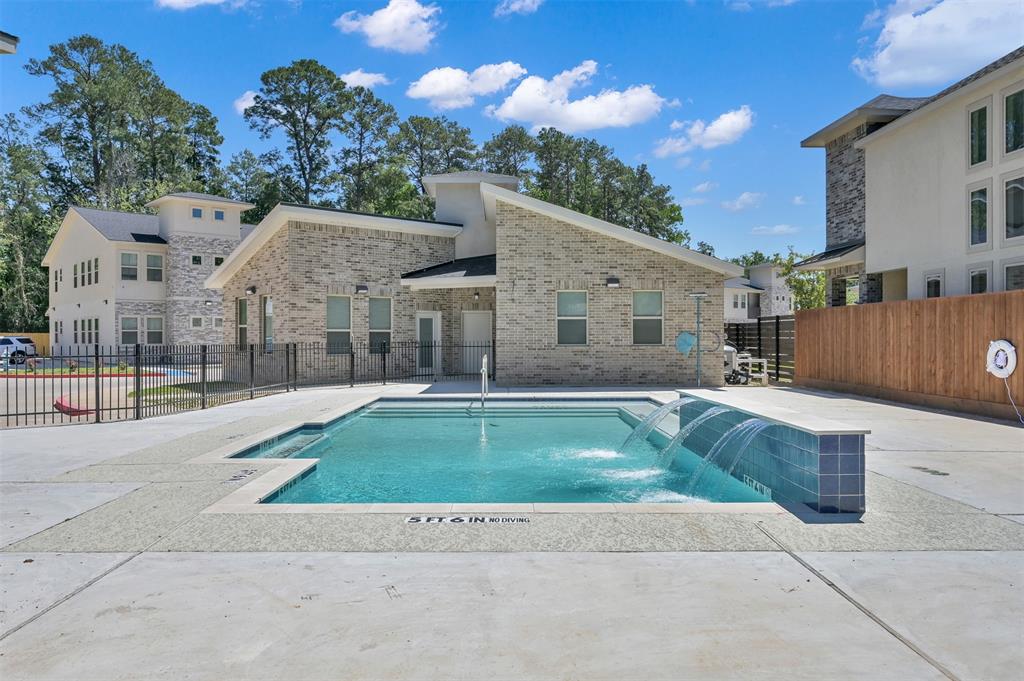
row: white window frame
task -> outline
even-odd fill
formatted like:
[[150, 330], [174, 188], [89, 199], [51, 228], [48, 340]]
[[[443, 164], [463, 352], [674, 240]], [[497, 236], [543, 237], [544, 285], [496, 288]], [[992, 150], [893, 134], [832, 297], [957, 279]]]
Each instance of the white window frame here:
[[215, 221], [225, 221], [225, 214], [224, 210], [220, 209], [214, 209], [213, 213]]
[[984, 271], [986, 274], [986, 294], [995, 291], [995, 284], [993, 276], [993, 270], [991, 261], [970, 263], [965, 267], [966, 271], [965, 294], [972, 295], [972, 276], [977, 273]]
[[100, 260], [97, 256], [92, 260], [94, 261], [93, 274], [93, 284], [99, 284], [99, 266]]
[[[1024, 256], [1002, 259], [999, 264], [1000, 286], [999, 290], [1004, 291], [1011, 290], [1007, 288], [1007, 282], [1006, 271], [1009, 267], [1024, 266]], [[1017, 291], [1022, 289], [1013, 289]]]
[[[995, 119], [993, 115], [992, 95], [973, 102], [966, 107], [966, 148], [965, 159], [967, 171], [972, 172], [992, 166], [993, 146], [992, 142]], [[981, 109], [987, 109], [986, 120], [985, 160], [975, 164], [971, 164], [971, 114]]]
[[[241, 346], [247, 346], [250, 342], [248, 335], [248, 331], [249, 325], [248, 321], [249, 313], [249, 308], [248, 304], [249, 300], [247, 297], [240, 297], [235, 299], [235, 343]], [[246, 313], [245, 323], [242, 323], [240, 317], [240, 308], [244, 302]], [[245, 343], [241, 343], [241, 331], [245, 331], [246, 338]]]
[[216, 316], [211, 318], [212, 328], [217, 329], [223, 329], [224, 323], [224, 317], [218, 317]]
[[937, 279], [940, 283], [939, 292], [939, 298], [946, 296], [946, 290], [944, 278], [945, 271], [944, 269], [925, 271], [922, 276], [923, 282], [923, 298], [929, 298], [928, 293], [928, 282], [933, 279]]
[[1016, 237], [1006, 237], [1006, 230], [1007, 207], [1008, 203], [1006, 199], [1006, 186], [1009, 181], [1016, 179], [1021, 179], [1024, 184], [1024, 168], [1021, 168], [1002, 174], [999, 179], [999, 194], [1000, 216], [998, 231], [1001, 246], [1006, 247], [1010, 247], [1020, 245], [1024, 245], [1024, 234]]
[[73, 321], [73, 344], [77, 345], [79, 342], [79, 322], [76, 318]]
[[[393, 343], [393, 329], [394, 307], [394, 302], [393, 298], [386, 296], [369, 296], [367, 306], [367, 327], [368, 333], [367, 338], [369, 343], [370, 338], [370, 334], [377, 333], [388, 333], [388, 352], [390, 353]], [[387, 329], [376, 329], [370, 328], [370, 324], [369, 303], [375, 299], [383, 299], [389, 301], [389, 325]], [[372, 342], [370, 342], [370, 350], [371, 354], [382, 354], [373, 350]]]
[[90, 258], [85, 261], [84, 265], [86, 266], [87, 276], [87, 284], [92, 286], [93, 282], [93, 260]]
[[[160, 316], [144, 316], [146, 343], [148, 344], [165, 345], [166, 326], [164, 318], [161, 314]], [[149, 328], [149, 321], [152, 319], [159, 319], [161, 323], [160, 333], [161, 335], [161, 339], [159, 343], [152, 342], [149, 338], [150, 329]]]
[[[665, 295], [663, 290], [651, 289], [639, 289], [633, 291], [633, 295], [631, 298], [631, 339], [633, 345], [650, 346], [664, 345], [665, 336], [664, 329], [664, 321]], [[651, 320], [656, 319], [660, 321], [660, 340], [656, 343], [637, 343], [635, 336], [635, 328], [633, 324], [637, 319], [644, 320]], [[635, 305], [636, 299], [634, 295], [638, 293], [656, 293], [660, 294], [661, 300], [661, 307], [660, 314], [656, 316], [644, 315], [636, 315]]]
[[[589, 345], [589, 291], [584, 289], [561, 289], [555, 291], [555, 316], [554, 329], [555, 345], [559, 347], [583, 347]], [[561, 293], [585, 293], [586, 314], [582, 316], [563, 316], [558, 314], [558, 295]], [[584, 320], [585, 326], [585, 339], [584, 343], [563, 343], [559, 342], [558, 333], [558, 321], [565, 320]]]
[[[142, 325], [141, 318], [135, 315], [128, 315], [119, 317], [119, 340], [121, 345], [130, 345], [141, 344]], [[126, 319], [134, 319], [136, 323], [136, 328], [134, 331], [136, 338], [135, 342], [131, 343], [125, 341], [124, 336], [125, 332], [124, 323]]]
[[[140, 252], [136, 251], [119, 251], [118, 261], [119, 263], [120, 281], [128, 281], [139, 282], [140, 259]], [[129, 268], [134, 267], [135, 271], [135, 279], [126, 279], [124, 276], [124, 270], [127, 266]], [[135, 265], [133, 266], [124, 264], [123, 259], [124, 255], [135, 255]]]
[[[203, 322], [203, 317], [199, 316], [190, 316], [189, 321], [189, 329], [202, 329], [204, 325]], [[196, 323], [198, 320], [198, 326]]]
[[[191, 219], [195, 219], [199, 220], [203, 219], [204, 211], [203, 207], [195, 206], [190, 206], [190, 215]], [[198, 211], [199, 213], [197, 216], [194, 211]]]
[[[163, 254], [155, 253], [145, 253], [146, 259], [146, 277], [145, 281], [148, 283], [160, 283], [165, 281], [165, 272], [166, 262]], [[160, 258], [160, 268], [149, 267], [149, 257], [156, 257]], [[151, 280], [149, 277], [150, 270], [158, 270], [160, 273], [160, 279]]]
[[[987, 178], [967, 185], [965, 195], [965, 216], [966, 232], [965, 241], [967, 253], [971, 253], [991, 250], [993, 247], [994, 197], [991, 178]], [[971, 244], [971, 223], [972, 193], [981, 190], [985, 190], [987, 194], [986, 227], [986, 241], [976, 244]]]
[[739, 309], [739, 294], [732, 294], [732, 305], [733, 309]]
[[999, 94], [999, 100], [1000, 104], [999, 109], [999, 152], [1001, 161], [1016, 159], [1024, 156], [1024, 148], [1019, 149], [1008, 153], [1005, 151], [1006, 147], [1006, 99], [1010, 96], [1024, 89], [1024, 80], [1020, 80], [1001, 90]]
[[[347, 332], [349, 339], [349, 348], [352, 344], [352, 296], [346, 295], [328, 295], [325, 304], [325, 347], [327, 354], [343, 354], [337, 351], [331, 352], [331, 347], [328, 341], [330, 333], [342, 333]], [[327, 325], [328, 316], [327, 312], [331, 298], [342, 299], [348, 300], [349, 314], [349, 323], [348, 328], [333, 328]]]
[[[269, 294], [259, 296], [259, 317], [260, 343], [263, 347], [265, 352], [272, 352], [274, 345], [274, 335], [275, 333], [274, 322], [276, 315], [274, 308], [274, 296]], [[270, 335], [267, 334], [267, 317], [266, 310], [268, 302], [271, 308], [270, 319]]]
[[78, 288], [79, 284], [78, 271], [79, 266], [78, 263], [73, 263], [73, 288]]

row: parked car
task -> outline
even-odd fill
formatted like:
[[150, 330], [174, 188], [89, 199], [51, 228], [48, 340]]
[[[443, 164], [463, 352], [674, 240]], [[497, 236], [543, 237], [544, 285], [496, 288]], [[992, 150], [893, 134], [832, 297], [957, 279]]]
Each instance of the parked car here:
[[37, 356], [37, 351], [34, 341], [28, 337], [1, 336], [0, 339], [0, 356], [7, 356], [11, 362], [18, 364], [24, 363], [27, 358], [33, 358]]

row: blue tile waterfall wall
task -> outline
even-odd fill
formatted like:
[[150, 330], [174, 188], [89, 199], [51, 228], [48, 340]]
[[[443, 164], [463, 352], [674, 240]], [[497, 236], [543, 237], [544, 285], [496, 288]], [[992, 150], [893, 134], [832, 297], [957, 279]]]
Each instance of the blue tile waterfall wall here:
[[[822, 513], [860, 513], [865, 510], [864, 493], [864, 436], [859, 434], [845, 435], [818, 435], [766, 419], [774, 424], [755, 437], [732, 471], [734, 477], [764, 492], [767, 487], [774, 501], [802, 503]], [[731, 409], [706, 422], [686, 439], [686, 448], [704, 457], [728, 430], [739, 423], [750, 418], [751, 414]], [[685, 424], [716, 404], [701, 400], [683, 406], [680, 422]]]

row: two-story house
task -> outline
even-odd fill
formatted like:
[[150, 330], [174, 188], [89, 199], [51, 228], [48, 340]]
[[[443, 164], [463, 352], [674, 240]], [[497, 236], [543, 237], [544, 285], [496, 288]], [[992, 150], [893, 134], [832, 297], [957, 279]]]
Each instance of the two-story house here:
[[906, 98], [882, 95], [855, 109], [803, 141], [802, 146], [826, 149], [826, 250], [798, 264], [798, 269], [826, 271], [828, 275], [827, 305], [840, 305], [1024, 289], [1024, 46], [981, 69], [929, 98]]
[[73, 207], [68, 210], [41, 264], [49, 269], [49, 319], [52, 345], [61, 349], [86, 344], [117, 345], [146, 344], [217, 343], [222, 341], [223, 314], [220, 291], [205, 288], [204, 281], [253, 227], [241, 224], [240, 215], [252, 205], [206, 194], [182, 193], [163, 196], [146, 205], [158, 212], [154, 215]]
[[789, 315], [793, 313], [794, 305], [792, 293], [780, 266], [768, 262], [748, 268], [747, 277], [735, 277], [725, 280], [724, 317], [726, 322], [741, 322], [766, 317]]

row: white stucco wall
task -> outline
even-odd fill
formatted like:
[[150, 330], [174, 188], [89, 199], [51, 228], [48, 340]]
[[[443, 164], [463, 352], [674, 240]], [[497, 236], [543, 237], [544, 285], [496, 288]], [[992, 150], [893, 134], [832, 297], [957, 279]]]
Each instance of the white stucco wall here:
[[[906, 268], [906, 296], [911, 299], [924, 297], [925, 275], [941, 272], [944, 282], [943, 296], [969, 293], [968, 271], [987, 264], [990, 268], [989, 290], [1004, 291], [1003, 266], [1024, 257], [1024, 237], [1008, 241], [1004, 235], [1004, 181], [1024, 173], [1024, 150], [1008, 155], [1003, 153], [1004, 97], [1024, 86], [1024, 66], [1017, 66], [1008, 72], [948, 97], [938, 109], [892, 123], [864, 144], [866, 167], [866, 271], [876, 273]], [[969, 247], [968, 192], [980, 186], [989, 186], [989, 243], [981, 247]], [[988, 103], [988, 161], [968, 168], [968, 112], [983, 103]], [[883, 286], [899, 286], [892, 276]], [[885, 291], [885, 299], [893, 299], [890, 291]]]

